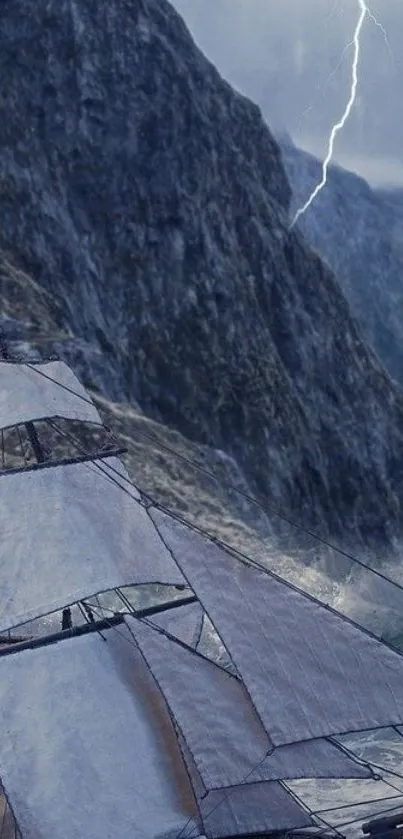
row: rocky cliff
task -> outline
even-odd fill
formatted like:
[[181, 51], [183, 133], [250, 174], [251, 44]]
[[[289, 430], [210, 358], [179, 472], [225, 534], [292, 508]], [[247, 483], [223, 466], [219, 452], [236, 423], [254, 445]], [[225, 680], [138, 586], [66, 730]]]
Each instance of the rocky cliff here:
[[[403, 385], [403, 242], [402, 235], [403, 209], [402, 190], [374, 191], [361, 177], [335, 166], [330, 168], [327, 185], [307, 213], [299, 219], [298, 226], [312, 246], [318, 251], [336, 273], [353, 313], [357, 319], [365, 337], [374, 348], [390, 373], [399, 383]], [[283, 159], [292, 188], [292, 212], [302, 205], [321, 178], [321, 163], [313, 156], [295, 147], [289, 139], [283, 136], [280, 140]]]
[[233, 457], [252, 490], [301, 522], [345, 541], [360, 539], [373, 546], [402, 533], [403, 398], [361, 336], [334, 275], [297, 232], [288, 233], [290, 190], [277, 144], [255, 106], [232, 90], [196, 48], [180, 18], [165, 0], [78, 0], [4, 0], [0, 9], [0, 51], [2, 66], [0, 140], [0, 245], [6, 255], [1, 272], [3, 327], [9, 352], [26, 350], [25, 340], [68, 359], [86, 383], [112, 399], [139, 404], [147, 415], [180, 431], [190, 440], [223, 450]]

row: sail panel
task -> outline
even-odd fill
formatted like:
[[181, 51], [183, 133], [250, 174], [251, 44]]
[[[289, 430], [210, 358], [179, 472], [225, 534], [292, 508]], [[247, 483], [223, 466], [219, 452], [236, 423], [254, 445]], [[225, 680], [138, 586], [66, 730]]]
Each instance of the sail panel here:
[[6, 427], [42, 418], [58, 416], [70, 419], [100, 424], [101, 420], [99, 414], [85, 390], [69, 367], [64, 362], [57, 361], [44, 364], [30, 365], [0, 362], [0, 428]]
[[222, 837], [263, 834], [313, 826], [313, 821], [306, 811], [279, 782], [255, 783], [208, 791], [204, 787], [193, 758], [180, 732], [178, 737], [182, 753], [187, 767], [198, 806], [205, 836], [209, 839], [222, 839]]
[[152, 624], [161, 629], [167, 632], [189, 647], [195, 647], [199, 640], [202, 629], [204, 612], [198, 602], [167, 610], [155, 615], [149, 619]]
[[249, 836], [255, 834], [266, 834], [272, 831], [278, 831], [309, 827], [313, 824], [312, 819], [297, 803], [287, 791], [277, 782], [259, 783], [236, 787], [229, 790], [218, 790], [209, 792], [200, 804], [200, 808], [205, 834], [209, 839], [222, 839], [229, 836]]
[[247, 777], [248, 783], [284, 779], [313, 778], [370, 778], [371, 774], [367, 767], [348, 757], [344, 752], [325, 740], [315, 740], [279, 748], [269, 755], [273, 747], [242, 683], [233, 676], [212, 662], [193, 653], [152, 628], [146, 623], [128, 616], [126, 621], [144, 656], [168, 704], [190, 752], [206, 789], [242, 784]]
[[2, 476], [0, 480], [0, 575], [1, 581], [0, 632], [102, 591], [122, 586], [149, 583], [184, 585], [184, 578], [164, 545], [146, 511], [140, 504], [138, 491], [130, 485], [124, 467], [117, 458], [109, 458], [99, 461], [66, 465]]
[[98, 839], [105, 836], [117, 836], [121, 839], [175, 839], [185, 826], [193, 837], [198, 835], [196, 806], [174, 730], [140, 655], [114, 632], [106, 631], [107, 644], [96, 634], [67, 640], [55, 645], [19, 653], [0, 660], [0, 714], [2, 721], [2, 735], [0, 739], [0, 776], [24, 839], [65, 839], [67, 833], [70, 839]]
[[262, 721], [275, 746], [339, 734], [403, 723], [403, 657], [341, 616], [267, 573], [246, 565], [211, 541], [159, 511], [154, 509], [151, 514], [163, 538], [217, 629], [247, 687]]
[[178, 738], [183, 757], [187, 767], [198, 806], [204, 833], [208, 839], [219, 839], [223, 837], [262, 834], [312, 826], [313, 821], [306, 811], [279, 782], [254, 783], [210, 791], [206, 791], [191, 753], [179, 731]]

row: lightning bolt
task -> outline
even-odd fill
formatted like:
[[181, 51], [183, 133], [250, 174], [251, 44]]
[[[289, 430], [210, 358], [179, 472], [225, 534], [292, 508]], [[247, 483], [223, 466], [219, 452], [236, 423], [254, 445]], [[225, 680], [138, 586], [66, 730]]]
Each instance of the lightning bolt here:
[[302, 113], [298, 121], [297, 127], [297, 131], [298, 131], [304, 118], [314, 107], [316, 103], [318, 98], [323, 98], [325, 92], [327, 87], [340, 68], [342, 64], [345, 55], [350, 48], [355, 44], [352, 40], [344, 46], [342, 53], [337, 64], [331, 72], [327, 78], [323, 86], [317, 86], [318, 96], [314, 100]]
[[[350, 115], [355, 102], [358, 84], [358, 72], [361, 47], [360, 38], [362, 29], [367, 16], [382, 32], [391, 57], [393, 58], [385, 28], [376, 18], [370, 10], [367, 4], [366, 0], [358, 0], [358, 3], [360, 12], [351, 44], [354, 45], [354, 52], [352, 64], [352, 78], [351, 82], [350, 95], [342, 117], [332, 128], [329, 140], [327, 154], [323, 162], [322, 169], [322, 176], [321, 180], [317, 185], [305, 203], [296, 213], [290, 225], [290, 230], [294, 227], [298, 220], [309, 208], [320, 192], [326, 186], [329, 165], [333, 157], [335, 140], [338, 134], [343, 128], [347, 121]], [[345, 49], [351, 45], [349, 43]]]
[[367, 15], [377, 28], [379, 28], [382, 33], [388, 51], [392, 62], [394, 61], [394, 57], [389, 41], [387, 33], [383, 25], [374, 15], [368, 7], [367, 9]]
[[333, 127], [330, 135], [327, 154], [323, 163], [322, 172], [322, 178], [315, 188], [306, 202], [296, 213], [290, 225], [290, 230], [294, 227], [300, 216], [306, 212], [319, 193], [326, 184], [329, 165], [333, 156], [334, 145], [337, 135], [344, 126], [350, 114], [355, 101], [358, 82], [358, 69], [360, 54], [360, 36], [365, 19], [368, 13], [368, 8], [365, 0], [358, 0], [360, 9], [360, 14], [353, 37], [354, 51], [352, 66], [352, 81], [351, 85], [350, 96], [344, 112], [341, 118]]

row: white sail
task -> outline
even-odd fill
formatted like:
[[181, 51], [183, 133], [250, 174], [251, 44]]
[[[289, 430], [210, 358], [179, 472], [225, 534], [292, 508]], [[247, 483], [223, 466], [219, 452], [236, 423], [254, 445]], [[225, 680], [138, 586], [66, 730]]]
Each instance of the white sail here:
[[6, 427], [42, 418], [58, 416], [70, 419], [79, 420], [100, 424], [101, 420], [99, 414], [82, 385], [67, 365], [59, 361], [44, 364], [30, 365], [0, 362], [0, 428]]
[[2, 722], [2, 735], [0, 739], [0, 770], [2, 782], [24, 839], [91, 839], [114, 837], [124, 839], [175, 839], [184, 827], [195, 837], [200, 831], [195, 827], [196, 807], [173, 727], [140, 655], [114, 632], [108, 630], [105, 641], [96, 634], [66, 640], [61, 643], [0, 658], [0, 715]]
[[154, 509], [151, 514], [163, 538], [217, 629], [246, 685], [265, 728], [276, 746], [338, 734], [403, 723], [403, 657], [339, 615], [269, 574], [247, 566], [230, 553], [159, 511]]
[[349, 758], [344, 752], [325, 740], [314, 740], [278, 748], [270, 755], [273, 747], [242, 682], [213, 663], [193, 653], [142, 621], [127, 616], [126, 621], [169, 705], [172, 715], [180, 729], [206, 789], [238, 785], [246, 779], [250, 782], [306, 778], [367, 778], [372, 776], [365, 766]]
[[94, 634], [0, 658], [0, 713], [4, 732], [0, 742], [0, 762], [2, 782], [24, 839], [65, 839], [67, 824], [69, 839], [98, 839], [102, 836], [117, 836], [124, 839], [173, 839], [182, 834], [193, 839], [203, 832], [209, 839], [311, 825], [311, 818], [277, 782], [252, 784], [205, 794], [202, 783], [190, 760], [183, 761], [183, 752], [159, 690], [125, 627], [103, 633], [106, 641]]
[[45, 469], [0, 476], [0, 578], [1, 582], [0, 631], [44, 615], [65, 605], [106, 590], [121, 586], [149, 583], [184, 584], [184, 578], [164, 545], [146, 511], [139, 503], [139, 493], [125, 480], [126, 473], [118, 458], [108, 458], [100, 461], [65, 465]]

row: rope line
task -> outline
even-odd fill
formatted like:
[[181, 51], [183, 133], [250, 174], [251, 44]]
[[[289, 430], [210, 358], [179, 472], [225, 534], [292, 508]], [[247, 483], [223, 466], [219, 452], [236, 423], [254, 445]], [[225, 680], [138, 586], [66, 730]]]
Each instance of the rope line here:
[[[318, 542], [359, 566], [372, 573], [377, 577], [403, 591], [403, 586], [380, 571], [368, 565], [352, 554], [338, 547], [309, 529], [300, 525], [269, 504], [264, 504], [243, 490], [226, 483], [225, 488], [237, 493], [249, 502], [260, 508], [263, 512], [274, 515], [295, 529], [314, 539]], [[156, 440], [143, 429], [137, 429], [138, 433], [183, 462], [213, 480], [218, 481], [216, 475], [194, 461], [182, 455], [170, 447]], [[403, 797], [403, 791], [383, 778], [383, 782], [392, 789], [398, 792], [398, 795], [347, 805], [341, 805], [337, 810], [363, 806], [380, 801], [388, 801]], [[336, 834], [341, 835], [338, 828], [345, 827], [360, 821], [361, 817], [341, 824], [337, 828], [327, 822], [320, 814], [330, 810], [314, 811], [301, 802], [304, 808]], [[86, 402], [93, 406], [92, 400], [86, 398], [31, 365], [27, 364], [29, 368]], [[111, 474], [101, 467], [94, 458], [92, 462], [104, 475], [134, 500], [133, 495], [120, 483], [113, 478]], [[230, 797], [231, 790], [203, 817], [206, 821], [218, 807]], [[268, 757], [267, 752], [260, 762], [251, 770], [245, 776], [240, 784], [244, 784], [248, 779], [263, 763]], [[137, 489], [132, 481], [119, 473], [114, 467], [109, 467], [111, 471], [116, 473], [120, 479]], [[111, 624], [111, 628], [128, 642], [138, 649], [138, 645], [133, 643], [115, 627]], [[191, 817], [176, 838], [178, 839], [185, 834], [192, 818]], [[231, 546], [227, 546], [218, 539], [213, 540], [237, 554]], [[244, 557], [262, 570], [266, 570], [249, 558]], [[280, 781], [289, 794], [295, 795], [287, 786]], [[63, 432], [56, 426], [57, 431], [68, 438], [70, 436]], [[376, 764], [371, 764], [376, 767], [388, 771], [383, 767]], [[398, 773], [389, 772], [395, 776], [403, 779]], [[194, 827], [186, 839], [190, 838], [195, 829]], [[155, 501], [145, 494], [156, 507]], [[381, 815], [389, 811], [382, 810]], [[274, 746], [269, 755], [275, 750]], [[103, 619], [108, 623], [107, 617]], [[388, 808], [392, 810], [397, 808]]]
[[[394, 812], [402, 808], [397, 805], [396, 806], [377, 811], [368, 815], [371, 819], [371, 820], [381, 817], [387, 813]], [[352, 819], [346, 822], [343, 822], [337, 825], [338, 828], [344, 828], [360, 822], [364, 817], [361, 815], [354, 819]], [[365, 806], [366, 802], [360, 802], [360, 803], [352, 806]], [[401, 797], [403, 798], [403, 792]], [[388, 798], [384, 800], [389, 800]]]
[[382, 777], [382, 781], [393, 789], [397, 790], [399, 794], [356, 802], [333, 807], [328, 807], [312, 811], [312, 815], [318, 816], [324, 813], [329, 813], [341, 811], [354, 808], [356, 807], [380, 803], [383, 801], [388, 801], [403, 798], [403, 791], [389, 784]]
[[[403, 592], [403, 585], [396, 581], [359, 559], [354, 555], [335, 545], [315, 532], [299, 524], [284, 514], [271, 504], [264, 504], [258, 499], [241, 489], [229, 483], [223, 483], [224, 488], [239, 494], [244, 499], [260, 508], [264, 513], [274, 515], [295, 529], [309, 536], [321, 544], [375, 575], [386, 582], [392, 584]], [[151, 434], [140, 428], [135, 431], [172, 455], [206, 476], [215, 481], [220, 481], [215, 474], [195, 461], [186, 457], [160, 441], [156, 441]], [[94, 407], [93, 401], [84, 397], [80, 394], [44, 373], [36, 367], [26, 364], [31, 369]]]
[[[131, 498], [136, 500], [126, 487], [119, 483], [107, 470], [104, 465], [102, 467], [96, 452], [92, 457], [92, 454], [86, 451], [85, 447], [69, 433], [62, 430], [51, 420], [47, 420], [47, 423], [63, 437], [72, 442], [86, 455], [91, 459], [84, 465], [91, 470], [91, 463], [100, 471], [104, 474], [106, 478], [117, 486]], [[138, 492], [137, 487], [117, 470], [108, 463], [106, 467], [128, 483]]]
[[[356, 819], [334, 826], [323, 817], [323, 814], [350, 809], [381, 802], [387, 802], [403, 798], [403, 791], [383, 777], [380, 780], [398, 793], [397, 795], [346, 804], [333, 808], [328, 808], [321, 810], [314, 810], [307, 805], [298, 795], [294, 790], [290, 789], [285, 781], [279, 780], [280, 785], [313, 817], [319, 820], [329, 829], [342, 839], [344, 839], [338, 828], [348, 826], [361, 820], [364, 816], [361, 816]], [[250, 776], [261, 767], [265, 760], [273, 754], [277, 747], [273, 746], [263, 757], [243, 778], [237, 786], [241, 786], [245, 784]], [[119, 631], [118, 627], [111, 625], [106, 617], [102, 613], [103, 611], [101, 607], [101, 614], [104, 620], [109, 624], [111, 629], [119, 635], [138, 651], [139, 647], [129, 626], [128, 629], [134, 641], [132, 641]], [[202, 818], [207, 821], [217, 808], [227, 801], [235, 789], [231, 788], [227, 794], [223, 796], [217, 804], [206, 814]], [[175, 838], [180, 839], [185, 835], [185, 839], [192, 839], [192, 833], [198, 828], [192, 827], [191, 832], [186, 835], [186, 831], [193, 817], [191, 815], [187, 822]], [[371, 764], [367, 761], [361, 761], [370, 767], [377, 764]], [[315, 839], [319, 839], [320, 833], [315, 835]], [[389, 810], [380, 811], [381, 815]], [[143, 621], [148, 624], [150, 623], [147, 619]], [[172, 640], [176, 640], [172, 635]]]
[[281, 786], [290, 794], [301, 807], [305, 809], [312, 818], [316, 818], [320, 821], [329, 829], [329, 828], [338, 835], [341, 839], [345, 839], [345, 837], [325, 819], [318, 815], [318, 817], [296, 792], [290, 788], [288, 784], [284, 781], [280, 781]]
[[83, 396], [73, 389], [62, 383], [45, 373], [37, 367], [27, 362], [24, 364], [31, 370], [37, 373], [46, 379], [53, 383], [57, 385], [71, 394], [85, 402], [94, 408], [95, 407], [93, 401], [88, 397]]
[[[337, 611], [329, 604], [322, 601], [310, 593], [299, 588], [239, 550], [210, 534], [177, 514], [166, 509], [146, 493], [142, 492], [142, 497], [147, 499], [153, 506], [183, 524], [207, 538], [248, 565], [253, 567], [279, 581], [291, 589], [301, 594], [357, 628], [362, 632], [381, 643], [402, 657], [403, 651], [392, 644], [378, 637], [372, 632], [359, 624], [353, 619]], [[89, 462], [84, 465], [91, 469], [90, 463], [101, 471], [108, 480], [115, 484], [133, 500], [137, 500], [132, 494], [109, 474], [96, 457], [89, 456]], [[377, 570], [365, 565], [365, 568], [394, 586], [403, 592], [403, 586], [387, 577]], [[109, 463], [107, 468], [116, 474], [138, 492], [138, 488], [130, 478], [123, 475]], [[160, 538], [164, 541], [162, 536], [150, 515], [149, 518]], [[60, 434], [68, 438], [72, 436], [57, 428]], [[86, 449], [77, 440], [76, 443], [86, 455]], [[179, 566], [177, 560], [168, 546], [163, 542], [172, 555], [175, 562]]]
[[[109, 624], [111, 629], [115, 632], [128, 643], [141, 653], [139, 646], [135, 639], [135, 637], [131, 631], [129, 626], [127, 627], [133, 639], [133, 642], [115, 626], [109, 622], [102, 613], [102, 606], [101, 608], [101, 616]], [[274, 752], [276, 748], [274, 745], [273, 748], [265, 752], [263, 758], [243, 777], [238, 786], [244, 785], [250, 776], [260, 768], [268, 757], [270, 757]], [[202, 817], [203, 821], [208, 819], [216, 809], [230, 797], [234, 790], [231, 787], [231, 790], [206, 814]], [[184, 835], [193, 817], [191, 816], [176, 837], [178, 839]], [[196, 828], [192, 827], [192, 830], [186, 839], [190, 839], [192, 833]], [[172, 640], [177, 640], [171, 635]], [[146, 619], [144, 623], [150, 623]], [[191, 651], [195, 654], [193, 650]]]

